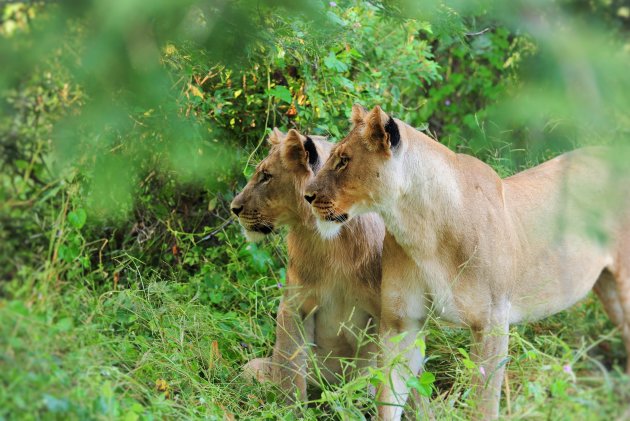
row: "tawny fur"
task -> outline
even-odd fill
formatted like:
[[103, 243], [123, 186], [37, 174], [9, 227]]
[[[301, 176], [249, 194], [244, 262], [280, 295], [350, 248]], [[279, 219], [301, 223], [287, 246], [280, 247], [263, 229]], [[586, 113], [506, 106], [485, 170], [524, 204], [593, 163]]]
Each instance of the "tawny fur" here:
[[[304, 197], [304, 185], [315, 176], [304, 147], [306, 138], [293, 130], [286, 136], [275, 129], [270, 139], [271, 148], [268, 156], [257, 166], [256, 171], [244, 189], [232, 202], [232, 208], [240, 209], [239, 221], [247, 233], [266, 227], [266, 231], [279, 226], [288, 226], [287, 246], [289, 261], [282, 303], [278, 311], [276, 341], [271, 359], [254, 359], [245, 368], [245, 374], [277, 383], [292, 396], [306, 399], [306, 387], [309, 376], [308, 348], [313, 345], [312, 350], [327, 382], [338, 382], [346, 373], [342, 373], [341, 358], [356, 358], [355, 363], [359, 369], [376, 364], [374, 343], [362, 346], [360, 335], [364, 332], [376, 334], [380, 303], [381, 251], [385, 231], [383, 221], [375, 214], [366, 214], [345, 225], [334, 239], [324, 241], [317, 231], [315, 220]], [[328, 157], [332, 144], [320, 137], [312, 136], [321, 164]]]
[[[305, 191], [313, 198], [313, 211], [323, 219], [330, 214], [348, 215], [348, 223], [366, 211], [378, 212], [385, 222], [387, 232], [383, 254], [382, 302], [380, 333], [384, 348], [382, 365], [388, 367], [388, 357], [404, 352], [408, 366], [394, 368], [386, 373], [392, 378], [381, 387], [379, 400], [390, 403], [379, 408], [380, 419], [399, 419], [408, 393], [406, 380], [421, 369], [422, 356], [411, 345], [431, 309], [434, 316], [471, 328], [473, 335], [472, 355], [483, 372], [474, 381], [478, 396], [476, 412], [483, 418], [497, 418], [505, 364], [499, 364], [507, 355], [509, 324], [541, 319], [567, 308], [585, 296], [594, 286], [607, 311], [622, 333], [626, 348], [630, 350], [630, 216], [628, 180], [622, 181], [607, 165], [605, 148], [590, 148], [567, 153], [531, 169], [502, 180], [492, 168], [472, 156], [457, 154], [399, 120], [394, 120], [401, 142], [392, 149], [391, 134], [384, 129], [390, 117], [377, 107], [368, 113], [356, 105], [353, 110], [354, 127], [346, 138], [334, 148], [328, 160]], [[410, 332], [403, 341], [392, 343], [387, 339], [404, 331]]]

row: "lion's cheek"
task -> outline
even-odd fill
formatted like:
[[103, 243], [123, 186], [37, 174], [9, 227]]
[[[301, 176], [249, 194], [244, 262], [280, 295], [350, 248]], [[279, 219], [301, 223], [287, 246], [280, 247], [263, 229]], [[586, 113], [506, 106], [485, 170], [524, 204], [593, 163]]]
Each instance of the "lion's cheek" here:
[[340, 195], [339, 208], [345, 212], [349, 212], [352, 208], [362, 209], [370, 206], [373, 201], [371, 192], [363, 185], [358, 186], [353, 186], [352, 188], [348, 188]]

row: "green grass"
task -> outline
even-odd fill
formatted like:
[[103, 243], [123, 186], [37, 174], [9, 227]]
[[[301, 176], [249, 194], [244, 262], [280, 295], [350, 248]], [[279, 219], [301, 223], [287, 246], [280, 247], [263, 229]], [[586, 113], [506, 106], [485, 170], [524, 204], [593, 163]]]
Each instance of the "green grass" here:
[[[370, 379], [364, 378], [316, 394], [308, 405], [287, 407], [282, 400], [283, 393], [269, 385], [249, 384], [240, 375], [240, 366], [253, 357], [269, 355], [273, 343], [274, 321], [283, 274], [281, 238], [256, 247], [245, 243], [234, 225], [218, 235], [221, 246], [202, 247], [182, 236], [179, 255], [163, 271], [124, 254], [118, 260], [118, 284], [114, 289], [112, 274], [103, 279], [102, 271], [66, 272], [45, 288], [34, 280], [44, 278], [42, 270], [22, 271], [17, 279], [4, 285], [6, 293], [0, 304], [0, 419], [176, 419], [185, 418], [293, 419], [355, 419], [373, 414], [374, 404], [365, 391]], [[502, 402], [503, 419], [614, 419], [623, 415], [630, 400], [630, 379], [621, 373], [626, 359], [619, 334], [614, 330], [594, 295], [568, 311], [535, 324], [512, 327], [507, 379]], [[437, 375], [432, 394], [433, 410], [438, 419], [466, 419], [475, 412], [468, 385], [473, 368], [459, 349], [468, 350], [468, 332], [431, 322], [427, 328], [427, 370]], [[39, 285], [27, 290], [22, 285]]]

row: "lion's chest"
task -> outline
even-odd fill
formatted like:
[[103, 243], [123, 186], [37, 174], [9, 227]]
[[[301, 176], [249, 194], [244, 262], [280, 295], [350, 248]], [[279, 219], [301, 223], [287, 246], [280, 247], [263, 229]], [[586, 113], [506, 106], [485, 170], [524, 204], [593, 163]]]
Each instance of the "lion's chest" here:
[[425, 297], [430, 304], [431, 311], [433, 316], [455, 323], [461, 323], [461, 305], [458, 301], [453, 293], [452, 284], [458, 280], [453, 278], [451, 272], [444, 267], [439, 260], [433, 259], [423, 259], [418, 265], [418, 272], [420, 276], [419, 282], [423, 285]]
[[[470, 319], [469, 314], [479, 313], [479, 308], [483, 306], [488, 295], [485, 286], [477, 279], [484, 279], [479, 274], [483, 269], [476, 247], [458, 239], [446, 232], [434, 229], [430, 230], [423, 230], [423, 235], [415, 238], [407, 235], [396, 236], [396, 241], [416, 268], [408, 274], [414, 279], [405, 280], [404, 284], [409, 286], [404, 290], [410, 305], [430, 307], [430, 316], [439, 318], [456, 324], [469, 323]], [[401, 282], [397, 280], [384, 280], [382, 282]]]
[[377, 291], [365, 285], [366, 280], [362, 279], [359, 272], [349, 272], [341, 267], [322, 263], [317, 265], [309, 271], [301, 271], [299, 283], [305, 294], [314, 297], [320, 307], [337, 308], [344, 312], [349, 313], [356, 309], [377, 316], [379, 312], [380, 298]]
[[352, 245], [345, 247], [315, 248], [304, 248], [290, 247], [289, 252], [291, 272], [297, 278], [290, 281], [294, 284], [299, 285], [305, 294], [313, 296], [322, 303], [336, 300], [343, 296], [345, 306], [355, 307], [374, 315], [380, 314], [379, 308], [380, 302], [378, 287], [380, 280], [380, 260], [370, 254], [356, 256], [356, 250], [352, 250]]

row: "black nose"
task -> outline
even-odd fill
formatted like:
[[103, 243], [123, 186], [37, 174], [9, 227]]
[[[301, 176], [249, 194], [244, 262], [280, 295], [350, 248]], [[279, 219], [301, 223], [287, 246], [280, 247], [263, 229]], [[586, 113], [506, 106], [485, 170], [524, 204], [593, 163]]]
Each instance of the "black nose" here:
[[316, 196], [315, 194], [305, 194], [304, 198], [309, 204], [313, 202]]
[[241, 212], [243, 210], [243, 206], [239, 206], [241, 207], [232, 207], [231, 210], [237, 217]]

